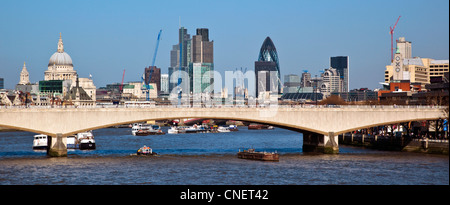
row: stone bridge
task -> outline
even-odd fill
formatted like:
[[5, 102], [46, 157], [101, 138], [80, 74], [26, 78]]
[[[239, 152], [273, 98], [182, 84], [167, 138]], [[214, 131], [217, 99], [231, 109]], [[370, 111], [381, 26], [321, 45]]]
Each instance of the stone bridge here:
[[174, 107], [132, 108], [24, 108], [0, 108], [0, 127], [4, 127], [44, 134], [51, 136], [50, 150], [55, 149], [62, 149], [61, 154], [55, 154], [56, 156], [67, 155], [66, 142], [66, 137], [79, 132], [103, 128], [116, 125], [152, 120], [191, 118], [226, 119], [263, 123], [298, 131], [303, 133], [303, 150], [308, 151], [328, 153], [339, 153], [337, 135], [356, 130], [382, 125], [399, 123], [412, 121], [433, 120], [444, 118], [443, 108], [420, 107], [400, 107], [386, 106], [370, 107], [357, 107], [346, 106], [337, 108], [305, 107], [279, 107], [257, 108], [238, 107], [206, 108], [178, 108]]

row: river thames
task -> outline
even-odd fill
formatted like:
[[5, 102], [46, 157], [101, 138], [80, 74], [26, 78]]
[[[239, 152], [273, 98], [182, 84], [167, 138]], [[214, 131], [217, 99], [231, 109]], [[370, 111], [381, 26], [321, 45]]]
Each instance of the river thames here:
[[[296, 132], [279, 128], [272, 130], [249, 130], [245, 127], [239, 127], [239, 131], [227, 133], [206, 133], [146, 136], [131, 136], [131, 129], [123, 128], [107, 128], [92, 131], [95, 137], [97, 149], [88, 151], [76, 150], [68, 150], [68, 157], [55, 158], [47, 157], [46, 151], [33, 151], [32, 146], [34, 132], [0, 132], [0, 185], [34, 185], [38, 184], [85, 185], [215, 185], [449, 185], [449, 156], [374, 150], [340, 145], [338, 154], [331, 155], [321, 154], [302, 154], [302, 134]], [[238, 159], [235, 154], [242, 148], [254, 148], [258, 151], [279, 152], [280, 162], [267, 162]], [[130, 156], [142, 145], [150, 146], [159, 156], [154, 157]], [[168, 127], [163, 127], [163, 131], [167, 132]]]

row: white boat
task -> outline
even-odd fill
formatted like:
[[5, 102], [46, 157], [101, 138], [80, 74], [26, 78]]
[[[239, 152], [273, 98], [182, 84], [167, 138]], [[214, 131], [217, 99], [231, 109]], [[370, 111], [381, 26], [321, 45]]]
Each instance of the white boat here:
[[68, 136], [67, 139], [67, 148], [70, 149], [78, 149], [79, 147], [78, 141], [76, 135], [70, 135], [72, 136]]
[[168, 129], [168, 134], [178, 134], [178, 129], [175, 127], [170, 127], [172, 128]]
[[33, 145], [33, 149], [47, 149], [48, 139], [47, 141], [48, 136], [43, 134], [38, 134], [40, 135], [34, 135]]
[[134, 123], [131, 130], [133, 136], [136, 136], [136, 133], [141, 130], [141, 131], [156, 132], [160, 131], [160, 127], [161, 126], [148, 124]]
[[220, 126], [218, 129], [218, 132], [222, 132], [222, 133], [226, 132], [230, 132], [230, 129], [227, 127]]
[[75, 135], [77, 139], [79, 145], [79, 149], [81, 150], [88, 149], [95, 149], [96, 147], [94, 137], [91, 131], [87, 131], [89, 132], [85, 132], [79, 133]]

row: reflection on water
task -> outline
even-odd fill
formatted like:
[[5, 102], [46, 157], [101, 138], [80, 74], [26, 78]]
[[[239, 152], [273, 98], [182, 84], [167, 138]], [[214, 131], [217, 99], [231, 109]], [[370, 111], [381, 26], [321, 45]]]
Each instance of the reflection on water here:
[[[300, 133], [278, 128], [274, 130], [249, 130], [240, 127], [238, 132], [222, 133], [186, 134], [154, 136], [132, 136], [129, 129], [108, 129], [94, 130], [97, 149], [92, 151], [68, 150], [69, 157], [57, 158], [47, 157], [45, 152], [33, 151], [31, 147], [34, 133], [22, 132], [0, 133], [0, 184], [245, 184], [379, 184], [449, 184], [449, 164], [448, 156], [395, 152], [388, 152], [342, 146], [340, 146], [340, 155], [302, 154], [302, 138]], [[277, 151], [281, 154], [279, 162], [264, 162], [238, 159], [235, 154], [239, 149], [252, 147], [258, 150]], [[129, 156], [144, 144], [150, 146], [160, 155], [156, 157]]]

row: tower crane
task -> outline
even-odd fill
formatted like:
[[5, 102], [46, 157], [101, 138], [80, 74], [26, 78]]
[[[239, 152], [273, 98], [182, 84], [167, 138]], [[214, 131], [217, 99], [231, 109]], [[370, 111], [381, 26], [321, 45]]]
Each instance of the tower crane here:
[[120, 93], [123, 93], [123, 85], [125, 73], [125, 68], [123, 71], [122, 81], [121, 82], [120, 89]]
[[162, 29], [161, 28], [157, 37], [157, 42], [154, 53], [151, 67], [150, 68], [150, 73], [148, 79], [148, 85], [147, 82], [146, 84], [144, 78], [145, 74], [144, 72], [144, 77], [143, 75], [142, 79], [144, 82], [144, 89], [146, 92], [146, 101], [149, 101], [150, 99], [149, 95], [150, 87], [150, 82], [153, 72], [153, 70], [155, 63], [156, 58], [159, 45], [161, 33], [162, 33]]
[[393, 49], [394, 51], [393, 44], [393, 36], [394, 30], [401, 16], [399, 16], [394, 26], [392, 27], [390, 27], [391, 43], [391, 63], [393, 60]]

